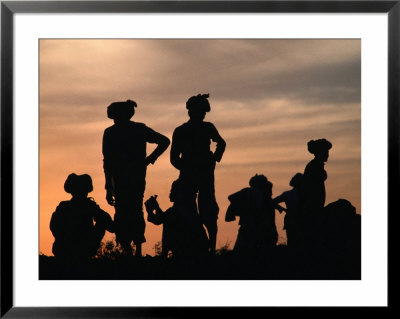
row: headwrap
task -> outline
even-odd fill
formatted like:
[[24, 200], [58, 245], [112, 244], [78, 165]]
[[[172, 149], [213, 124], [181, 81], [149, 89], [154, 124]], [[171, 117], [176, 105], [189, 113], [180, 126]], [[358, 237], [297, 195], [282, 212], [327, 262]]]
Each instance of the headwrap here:
[[131, 100], [128, 100], [124, 102], [114, 102], [109, 105], [107, 109], [107, 114], [108, 118], [116, 120], [122, 119], [126, 119], [129, 120], [134, 115], [135, 111], [134, 107], [137, 107], [137, 103]]
[[188, 110], [192, 110], [196, 109], [206, 111], [204, 112], [209, 112], [211, 108], [208, 100], [209, 96], [209, 94], [197, 94], [199, 95], [190, 97], [186, 103], [186, 107]]
[[249, 185], [252, 187], [259, 189], [263, 189], [267, 187], [268, 188], [272, 187], [272, 183], [267, 179], [267, 177], [261, 174], [261, 175], [256, 174], [256, 175], [252, 177], [249, 181]]
[[314, 154], [314, 155], [321, 152], [322, 151], [326, 151], [332, 148], [332, 144], [328, 141], [325, 139], [319, 139], [317, 140], [310, 140], [307, 144], [309, 153]]
[[93, 189], [92, 181], [91, 177], [87, 174], [79, 175], [72, 173], [67, 178], [64, 185], [64, 190], [68, 193], [72, 194], [79, 193], [90, 193]]
[[302, 173], [298, 173], [294, 175], [290, 181], [289, 185], [296, 188], [300, 186], [303, 181], [303, 179], [304, 175]]

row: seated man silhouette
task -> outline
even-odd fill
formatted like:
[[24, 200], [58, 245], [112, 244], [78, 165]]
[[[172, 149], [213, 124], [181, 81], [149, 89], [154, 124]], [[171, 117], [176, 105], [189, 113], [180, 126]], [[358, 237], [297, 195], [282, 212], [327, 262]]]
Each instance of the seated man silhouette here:
[[336, 201], [331, 203], [324, 207], [323, 211], [317, 219], [315, 232], [319, 242], [323, 244], [323, 249], [333, 255], [360, 254], [361, 240], [361, 216], [356, 213], [356, 209], [347, 199], [339, 199]]
[[157, 201], [157, 195], [150, 197], [145, 203], [148, 216], [147, 220], [156, 225], [163, 224], [162, 243], [162, 257], [167, 258], [170, 250], [174, 258], [190, 257], [197, 256], [202, 256], [206, 254], [208, 250], [208, 243], [205, 231], [203, 227], [200, 219], [193, 204], [185, 195], [186, 191], [185, 186], [180, 180], [176, 180], [172, 184], [169, 197], [173, 205], [164, 212], [161, 209]]
[[[204, 121], [206, 113], [210, 111], [210, 104], [208, 100], [209, 94], [197, 94], [199, 95], [190, 97], [186, 103], [186, 108], [188, 109], [189, 121], [176, 128], [173, 134], [170, 156], [171, 164], [180, 171], [179, 179], [185, 182], [191, 191], [192, 200], [195, 202], [197, 197], [199, 215], [208, 232], [210, 253], [215, 253], [217, 232], [217, 223], [219, 208], [215, 197], [214, 174], [216, 163], [221, 161], [226, 145], [216, 128], [212, 123]], [[210, 150], [211, 141], [216, 142], [216, 149], [214, 153]]]
[[[113, 125], [105, 129], [103, 137], [103, 147], [106, 199], [109, 204], [116, 207], [114, 216], [116, 239], [126, 254], [132, 255], [132, 243], [135, 244], [135, 256], [141, 256], [142, 244], [145, 240], [145, 221], [143, 215], [143, 201], [147, 166], [154, 163], [158, 158], [168, 147], [170, 142], [168, 138], [142, 123], [131, 121], [137, 106], [136, 102], [129, 100], [125, 102], [115, 102], [109, 105], [107, 109], [108, 118], [115, 120]], [[146, 152], [147, 143], [157, 144], [156, 148], [148, 156]]]
[[105, 234], [105, 231], [114, 232], [113, 222], [109, 214], [102, 210], [93, 199], [87, 196], [93, 189], [91, 177], [87, 174], [79, 175], [72, 173], [67, 178], [64, 185], [64, 190], [72, 195], [71, 201], [61, 201], [52, 215], [50, 223], [50, 229], [55, 239], [52, 249], [53, 253], [56, 257], [71, 261], [78, 260], [85, 260], [89, 259], [95, 255], [100, 246], [100, 242]]
[[272, 183], [263, 175], [255, 175], [249, 180], [250, 187], [245, 188], [233, 194], [228, 197], [230, 204], [226, 212], [225, 221], [234, 221], [236, 216], [240, 217], [239, 223], [240, 227], [234, 249], [237, 252], [241, 254], [252, 255], [271, 251], [276, 245], [278, 237], [275, 221], [275, 210], [276, 206], [272, 200]]
[[[300, 242], [300, 234], [303, 221], [301, 217], [301, 197], [302, 193], [303, 174], [297, 173], [291, 178], [289, 185], [292, 186], [292, 189], [284, 192], [280, 195], [273, 199], [274, 203], [277, 204], [284, 202], [286, 206], [286, 214], [284, 218], [284, 225], [283, 229], [287, 230], [286, 231], [287, 237], [287, 247], [293, 247]], [[279, 210], [281, 214], [283, 210]]]

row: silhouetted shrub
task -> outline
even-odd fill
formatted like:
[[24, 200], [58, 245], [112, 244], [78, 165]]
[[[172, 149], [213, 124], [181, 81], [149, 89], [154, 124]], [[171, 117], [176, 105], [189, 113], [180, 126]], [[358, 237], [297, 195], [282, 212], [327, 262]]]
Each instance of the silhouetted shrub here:
[[101, 242], [100, 246], [95, 257], [96, 259], [107, 260], [115, 260], [121, 257], [124, 253], [121, 247], [120, 246], [115, 244], [115, 241], [111, 240], [106, 242]]

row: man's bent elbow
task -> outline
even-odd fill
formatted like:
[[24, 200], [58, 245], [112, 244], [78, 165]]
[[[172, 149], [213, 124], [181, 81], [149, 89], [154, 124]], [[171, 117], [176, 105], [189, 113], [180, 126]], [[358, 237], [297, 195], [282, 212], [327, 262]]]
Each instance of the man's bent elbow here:
[[160, 140], [159, 145], [163, 150], [166, 150], [170, 144], [170, 139], [168, 137], [164, 136], [162, 136], [164, 137]]
[[171, 142], [169, 138], [167, 137], [165, 137], [164, 142], [164, 143], [166, 146], [167, 148], [169, 146]]
[[221, 143], [221, 147], [225, 148], [226, 147], [226, 143], [224, 139], [221, 138], [220, 145]]

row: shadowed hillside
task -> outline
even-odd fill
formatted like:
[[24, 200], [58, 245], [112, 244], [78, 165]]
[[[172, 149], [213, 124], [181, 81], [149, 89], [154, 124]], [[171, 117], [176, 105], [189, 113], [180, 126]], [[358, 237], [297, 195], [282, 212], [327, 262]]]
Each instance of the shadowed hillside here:
[[234, 251], [224, 248], [217, 250], [216, 255], [203, 258], [187, 260], [176, 260], [172, 258], [164, 259], [160, 256], [147, 256], [140, 258], [133, 256], [123, 256], [114, 245], [109, 243], [101, 248], [100, 255], [90, 261], [72, 265], [44, 255], [39, 255], [39, 280], [61, 280], [66, 279], [89, 280], [161, 280], [190, 279], [199, 280], [203, 279], [218, 280], [262, 279], [267, 280], [310, 280], [314, 279], [321, 280], [337, 279], [342, 280], [361, 280], [361, 261], [360, 250], [354, 251], [354, 244], [347, 243], [345, 247], [349, 248], [339, 253], [334, 250], [321, 253], [320, 246], [300, 256], [298, 252], [291, 252], [286, 245], [278, 245], [273, 253], [267, 256], [255, 256], [247, 258], [237, 255]]

